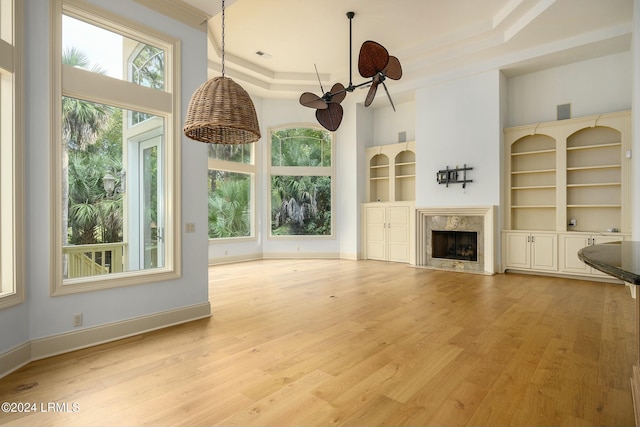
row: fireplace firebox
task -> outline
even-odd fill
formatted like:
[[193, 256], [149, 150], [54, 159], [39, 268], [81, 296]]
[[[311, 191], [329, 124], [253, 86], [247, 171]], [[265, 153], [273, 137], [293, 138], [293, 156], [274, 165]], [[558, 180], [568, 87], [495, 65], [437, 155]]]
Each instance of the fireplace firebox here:
[[432, 258], [451, 259], [469, 261], [478, 261], [477, 232], [465, 231], [442, 231], [432, 230]]

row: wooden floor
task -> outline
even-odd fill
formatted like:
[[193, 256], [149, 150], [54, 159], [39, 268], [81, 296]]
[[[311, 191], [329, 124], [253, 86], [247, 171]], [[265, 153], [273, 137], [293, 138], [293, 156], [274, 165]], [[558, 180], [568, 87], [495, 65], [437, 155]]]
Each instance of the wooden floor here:
[[32, 363], [0, 381], [0, 402], [67, 403], [69, 412], [38, 412], [34, 414], [0, 414], [0, 424], [38, 426], [152, 425], [157, 426], [300, 426], [465, 425], [632, 426], [634, 422], [630, 385], [631, 368], [636, 358], [633, 300], [625, 286], [582, 281], [511, 274], [488, 276], [417, 269], [405, 265], [372, 261], [298, 260], [268, 260], [210, 268], [210, 297], [214, 314], [211, 318]]

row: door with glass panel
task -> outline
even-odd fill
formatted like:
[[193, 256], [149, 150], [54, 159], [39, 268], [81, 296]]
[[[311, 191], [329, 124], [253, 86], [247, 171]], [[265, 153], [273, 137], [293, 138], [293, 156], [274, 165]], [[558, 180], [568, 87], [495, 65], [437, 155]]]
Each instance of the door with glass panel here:
[[140, 212], [139, 218], [140, 222], [139, 226], [140, 238], [139, 256], [141, 268], [146, 269], [164, 267], [164, 233], [165, 227], [163, 209], [163, 204], [162, 141], [162, 136], [156, 136], [139, 142], [138, 171], [138, 204]]

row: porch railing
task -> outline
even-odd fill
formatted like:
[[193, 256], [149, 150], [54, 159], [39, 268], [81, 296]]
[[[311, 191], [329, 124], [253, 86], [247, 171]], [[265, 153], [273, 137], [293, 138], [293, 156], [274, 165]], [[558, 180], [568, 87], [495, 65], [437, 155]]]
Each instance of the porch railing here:
[[66, 278], [71, 278], [93, 276], [120, 272], [124, 271], [126, 243], [121, 242], [117, 243], [107, 243], [87, 245], [75, 245], [63, 246], [63, 255], [66, 260], [67, 268]]

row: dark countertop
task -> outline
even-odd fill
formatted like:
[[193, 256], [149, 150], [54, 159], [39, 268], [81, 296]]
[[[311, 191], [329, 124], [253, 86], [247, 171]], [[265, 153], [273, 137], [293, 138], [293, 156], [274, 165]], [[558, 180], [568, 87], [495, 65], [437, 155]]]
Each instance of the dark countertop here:
[[596, 269], [633, 285], [640, 285], [640, 241], [624, 241], [620, 242], [606, 243], [588, 246], [578, 251], [578, 257], [586, 264]]

